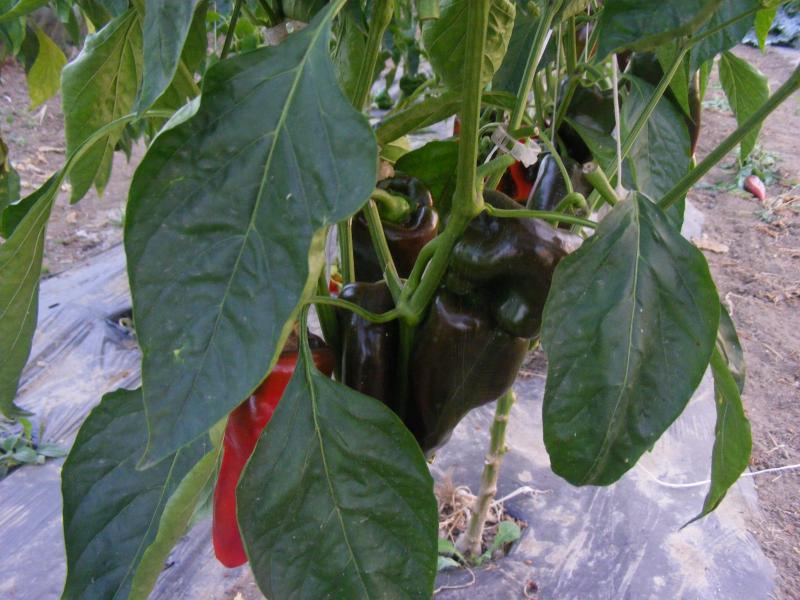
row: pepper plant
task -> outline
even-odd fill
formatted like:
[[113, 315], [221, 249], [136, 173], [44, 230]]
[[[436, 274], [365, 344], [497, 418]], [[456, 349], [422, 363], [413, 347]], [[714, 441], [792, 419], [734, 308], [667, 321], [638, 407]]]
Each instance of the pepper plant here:
[[[679, 416], [710, 365], [715, 380], [717, 412], [710, 490], [697, 519], [712, 511], [748, 464], [750, 435], [740, 396], [744, 381], [742, 351], [702, 254], [680, 235], [685, 195], [710, 168], [738, 146], [743, 160], [752, 149], [761, 122], [800, 86], [800, 70], [771, 95], [765, 78], [730, 50], [754, 24], [763, 38], [778, 3], [770, 0], [535, 0], [235, 0], [228, 2], [145, 0], [51, 2], [83, 47], [60, 74], [68, 160], [43, 186], [21, 200], [3, 144], [0, 211], [0, 410], [10, 418], [25, 412], [14, 400], [35, 327], [44, 238], [56, 194], [68, 180], [73, 203], [109, 180], [112, 154], [143, 135], [148, 147], [130, 186], [123, 232], [136, 332], [142, 354], [142, 386], [107, 394], [84, 422], [62, 471], [63, 515], [67, 562], [66, 598], [144, 598], [198, 506], [214, 491], [214, 541], [225, 564], [247, 561], [267, 598], [431, 597], [436, 569], [437, 512], [428, 462], [468, 410], [499, 398], [488, 457], [464, 551], [479, 556], [481, 523], [495, 489], [515, 376], [529, 348], [540, 341], [548, 359], [542, 431], [554, 472], [575, 485], [609, 485], [623, 476]], [[28, 15], [45, 0], [1, 0], [0, 24], [5, 52], [34, 55], [29, 82], [60, 68], [56, 55]], [[698, 163], [695, 159], [702, 99], [715, 61], [739, 127]], [[429, 72], [389, 113], [371, 113], [372, 91], [395, 79], [393, 55], [410, 73]], [[412, 150], [407, 136], [455, 115], [455, 130]], [[312, 308], [319, 319], [334, 377], [323, 374], [319, 342], [309, 346], [308, 319]]]

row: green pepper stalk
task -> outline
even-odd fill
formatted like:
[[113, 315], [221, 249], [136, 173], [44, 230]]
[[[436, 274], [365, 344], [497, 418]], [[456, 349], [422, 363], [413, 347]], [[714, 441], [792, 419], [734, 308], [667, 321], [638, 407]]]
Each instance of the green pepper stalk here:
[[465, 79], [459, 116], [461, 127], [458, 160], [458, 175], [449, 221], [440, 236], [440, 241], [417, 288], [413, 289], [407, 284], [404, 289], [398, 306], [409, 325], [418, 324], [435, 293], [445, 271], [453, 248], [474, 216], [483, 210], [483, 199], [478, 190], [479, 184], [477, 177], [478, 135], [482, 90], [482, 60], [489, 15], [489, 0], [475, 0], [467, 3], [467, 30], [465, 60]]
[[486, 520], [491, 503], [497, 492], [497, 484], [500, 468], [503, 458], [507, 451], [505, 444], [507, 426], [511, 409], [516, 399], [513, 390], [508, 390], [497, 402], [494, 418], [490, 428], [490, 442], [481, 477], [480, 489], [473, 505], [472, 513], [461, 551], [467, 551], [472, 558], [480, 556], [482, 548], [481, 543]]

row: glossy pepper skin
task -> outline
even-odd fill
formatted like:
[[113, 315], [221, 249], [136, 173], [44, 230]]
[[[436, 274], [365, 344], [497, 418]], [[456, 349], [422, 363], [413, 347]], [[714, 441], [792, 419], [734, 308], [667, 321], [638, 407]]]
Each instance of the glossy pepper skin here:
[[[260, 435], [272, 416], [295, 369], [298, 357], [298, 351], [288, 351], [281, 354], [274, 368], [253, 395], [230, 413], [223, 438], [223, 454], [213, 499], [212, 538], [215, 554], [220, 563], [229, 568], [237, 567], [248, 561], [243, 545], [236, 516], [236, 486], [246, 463], [253, 451]], [[329, 377], [336, 359], [332, 350], [318, 337], [309, 334], [309, 341], [315, 366]]]
[[527, 339], [511, 335], [496, 325], [488, 311], [467, 296], [461, 296], [441, 288], [434, 298], [429, 313], [417, 333], [417, 342], [413, 351], [409, 390], [416, 409], [414, 418], [405, 420], [424, 452], [430, 453], [446, 442], [455, 427], [469, 411], [499, 397], [510, 388], [525, 357], [529, 343]]
[[[454, 427], [467, 412], [499, 397], [510, 388], [527, 351], [530, 339], [540, 330], [542, 312], [556, 266], [566, 253], [553, 228], [539, 220], [498, 218], [482, 213], [471, 222], [462, 238], [455, 246], [443, 284], [435, 296], [430, 310], [417, 333], [412, 356], [409, 388], [418, 421], [406, 420], [424, 451], [430, 452], [445, 442]], [[486, 191], [483, 196], [486, 202], [498, 208], [512, 209], [518, 206], [514, 200], [498, 192]], [[431, 364], [439, 365], [435, 370], [424, 366]]]
[[[555, 209], [568, 192], [566, 184], [556, 161], [550, 153], [543, 153], [537, 162], [537, 175], [532, 195], [527, 199], [526, 208], [534, 210], [551, 211]], [[581, 165], [569, 157], [563, 157], [562, 160], [569, 175], [574, 190], [586, 196], [590, 193], [591, 188], [584, 178]]]
[[[398, 342], [398, 322], [394, 321], [380, 324], [372, 323], [350, 311], [337, 308], [341, 337], [340, 368], [341, 379], [344, 384], [355, 390], [378, 399], [399, 414], [402, 414], [396, 400], [396, 386]], [[382, 313], [394, 308], [394, 302], [387, 286], [383, 280], [375, 283], [366, 283], [358, 282], [345, 285], [340, 293], [338, 298], [352, 302], [373, 313]]]
[[[566, 113], [567, 119], [574, 122], [583, 128], [588, 129], [601, 136], [610, 136], [615, 128], [615, 121], [613, 103], [613, 96], [611, 91], [603, 91], [596, 87], [588, 87], [578, 86], [575, 91]], [[570, 156], [580, 163], [591, 161], [593, 157], [589, 148], [575, 129], [566, 120], [559, 127], [558, 132], [567, 149]], [[562, 98], [565, 91], [565, 87], [562, 91]]]
[[[403, 278], [408, 278], [421, 248], [436, 236], [439, 220], [429, 191], [418, 179], [399, 174], [395, 177], [379, 181], [378, 187], [391, 193], [404, 196], [417, 206], [406, 221], [402, 223], [394, 223], [382, 221], [385, 237], [399, 276]], [[370, 235], [366, 219], [360, 212], [352, 223], [353, 247], [356, 276], [356, 281], [374, 282], [384, 278]]]

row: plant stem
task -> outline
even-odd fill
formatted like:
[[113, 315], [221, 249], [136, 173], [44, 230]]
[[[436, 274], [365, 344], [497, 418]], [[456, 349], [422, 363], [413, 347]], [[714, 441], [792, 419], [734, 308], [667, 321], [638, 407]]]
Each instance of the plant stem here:
[[391, 21], [394, 10], [394, 0], [374, 0], [373, 5], [366, 48], [364, 52], [364, 58], [360, 64], [357, 81], [353, 93], [352, 104], [361, 112], [369, 99], [371, 89], [382, 42], [385, 31]]
[[616, 166], [617, 178], [616, 193], [621, 195], [622, 183], [622, 143], [621, 139], [622, 133], [620, 114], [619, 93], [619, 71], [617, 55], [613, 53], [612, 58], [612, 83], [613, 95], [612, 93], [615, 124], [616, 152]]
[[232, 43], [235, 29], [239, 16], [241, 10], [242, 0], [236, 0], [232, 11], [221, 54], [221, 59], [225, 59], [229, 53]]
[[483, 164], [477, 168], [477, 175], [478, 179], [483, 179], [498, 172], [502, 173], [517, 161], [511, 154], [503, 154]]
[[399, 318], [399, 311], [395, 309], [382, 313], [373, 313], [352, 302], [338, 298], [334, 298], [329, 296], [313, 296], [305, 303], [308, 305], [312, 304], [332, 306], [348, 310], [369, 321], [376, 324], [386, 323]]
[[396, 304], [399, 299], [402, 288], [402, 285], [392, 258], [391, 253], [386, 240], [378, 210], [374, 200], [370, 199], [363, 210], [367, 221], [370, 235], [378, 257], [379, 263], [391, 294]]
[[457, 180], [449, 219], [418, 287], [414, 291], [408, 283], [404, 289], [398, 306], [409, 325], [417, 325], [432, 298], [446, 269], [453, 248], [471, 220], [482, 210], [484, 205], [477, 178], [478, 136], [482, 86], [481, 78], [484, 47], [488, 22], [490, 0], [471, 0], [467, 5], [467, 30], [465, 60], [465, 74], [459, 118], [461, 123], [460, 140], [458, 146]]
[[412, 212], [412, 208], [408, 200], [401, 196], [393, 194], [382, 189], [376, 188], [371, 195], [371, 199], [380, 204], [378, 211], [381, 218], [387, 221], [395, 223], [401, 223], [405, 221]]
[[571, 215], [564, 214], [559, 212], [522, 209], [499, 209], [487, 204], [484, 208], [489, 215], [500, 218], [537, 218], [549, 222], [573, 224], [594, 229], [597, 227], [597, 223], [593, 221]]
[[602, 199], [606, 201], [609, 205], [614, 206], [620, 200], [602, 168], [596, 163], [589, 163], [584, 167], [583, 172], [585, 178], [588, 182], [599, 194]]
[[497, 402], [494, 419], [490, 429], [490, 443], [481, 478], [480, 488], [473, 509], [466, 535], [465, 546], [471, 557], [478, 557], [481, 553], [481, 544], [485, 523], [491, 503], [497, 492], [497, 484], [500, 467], [504, 456], [507, 450], [505, 444], [506, 432], [510, 411], [515, 401], [514, 391], [508, 390]]
[[574, 190], [572, 182], [568, 172], [553, 143], [548, 139], [546, 134], [542, 132], [538, 140], [547, 148], [558, 167], [566, 187], [568, 194], [572, 194]]
[[345, 219], [337, 224], [337, 239], [339, 248], [340, 260], [340, 265], [343, 282], [346, 284], [355, 281], [355, 272], [353, 250], [353, 243], [351, 225], [351, 219]]
[[[335, 313], [333, 309], [330, 305], [318, 304], [316, 310], [325, 341], [333, 348], [337, 356], [339, 356], [341, 341], [338, 321]], [[323, 264], [317, 286], [317, 295], [323, 297], [330, 297], [326, 275], [326, 269]], [[335, 367], [337, 379], [339, 376], [339, 366], [338, 361]]]
[[715, 165], [742, 140], [750, 131], [756, 127], [783, 102], [796, 91], [800, 88], [800, 66], [798, 66], [787, 80], [766, 102], [739, 127], [724, 140], [702, 161], [692, 170], [683, 177], [658, 203], [664, 211], [681, 198]]

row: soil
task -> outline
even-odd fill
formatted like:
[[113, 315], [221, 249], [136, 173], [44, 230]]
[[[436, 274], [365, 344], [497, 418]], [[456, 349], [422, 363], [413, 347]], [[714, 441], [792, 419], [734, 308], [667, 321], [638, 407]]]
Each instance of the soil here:
[[[733, 153], [690, 193], [690, 198], [705, 215], [704, 237], [697, 242], [707, 256], [720, 293], [738, 329], [749, 366], [744, 400], [752, 425], [754, 443], [751, 466], [760, 469], [800, 463], [800, 251], [800, 159], [796, 135], [800, 128], [800, 104], [797, 93], [766, 121], [760, 141], [760, 163], [774, 161], [775, 181], [767, 181], [767, 201], [762, 203], [736, 187], [739, 169]], [[66, 185], [57, 200], [49, 226], [45, 252], [45, 276], [63, 271], [121, 241], [125, 202], [130, 178], [143, 150], [137, 147], [129, 164], [121, 153], [116, 156], [113, 176], [102, 199], [93, 190], [78, 204], [70, 206]], [[23, 70], [11, 61], [0, 68], [0, 134], [10, 148], [10, 159], [22, 178], [23, 194], [30, 193], [63, 164], [65, 148], [60, 100], [57, 96], [31, 112]], [[800, 599], [800, 469], [760, 475], [755, 479], [763, 517], [750, 527], [778, 570], [777, 599]], [[714, 78], [705, 105], [698, 159], [702, 159], [736, 125]], [[800, 60], [799, 53], [770, 48], [766, 55], [746, 46], [735, 50], [766, 74], [774, 91], [788, 76]], [[526, 367], [540, 372], [545, 365], [539, 352]]]

